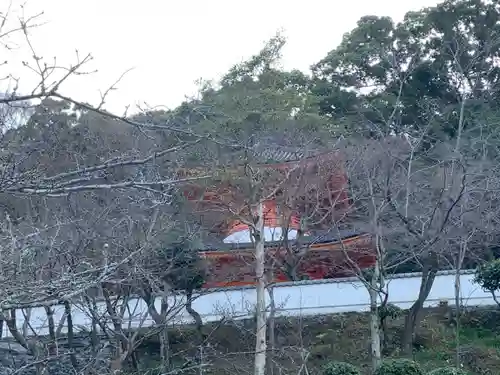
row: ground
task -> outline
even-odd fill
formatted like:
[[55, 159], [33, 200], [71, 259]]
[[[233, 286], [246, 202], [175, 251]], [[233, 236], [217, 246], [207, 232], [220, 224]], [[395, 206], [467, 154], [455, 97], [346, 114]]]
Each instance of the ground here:
[[[276, 324], [276, 349], [273, 356], [274, 368], [273, 375], [299, 374], [317, 374], [317, 370], [324, 362], [335, 360], [349, 362], [361, 368], [364, 373], [368, 373], [370, 364], [368, 314], [351, 313], [298, 319], [277, 319]], [[191, 358], [194, 363], [204, 363], [203, 375], [222, 375], [251, 373], [253, 360], [252, 351], [254, 347], [253, 322], [248, 321], [216, 326], [205, 326], [207, 346], [194, 348], [197, 339], [195, 329], [174, 329], [170, 334], [175, 361], [180, 364]], [[500, 311], [492, 307], [464, 311], [460, 324], [458, 353], [463, 366], [474, 375], [494, 375], [500, 373]], [[413, 358], [426, 370], [453, 364], [457, 354], [455, 319], [450, 318], [451, 314], [447, 307], [424, 310], [423, 318], [416, 336]], [[385, 356], [392, 358], [405, 357], [398, 348], [404, 321], [403, 317], [390, 321], [388, 325], [388, 348]], [[150, 354], [156, 351], [154, 342], [149, 342], [146, 346]]]

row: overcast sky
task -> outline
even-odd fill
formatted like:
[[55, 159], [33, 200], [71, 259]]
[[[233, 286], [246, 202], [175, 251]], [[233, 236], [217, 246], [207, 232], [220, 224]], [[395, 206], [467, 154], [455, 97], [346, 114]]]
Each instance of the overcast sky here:
[[[88, 69], [100, 69], [96, 74], [72, 79], [62, 90], [78, 99], [93, 102], [99, 99], [99, 89], [103, 90], [129, 68], [134, 68], [125, 78], [108, 101], [108, 109], [122, 112], [125, 105], [144, 101], [152, 105], [176, 106], [188, 95], [196, 93], [195, 79], [216, 79], [233, 65], [257, 52], [269, 38], [281, 29], [288, 40], [284, 53], [283, 64], [286, 69], [296, 68], [304, 70], [324, 56], [339, 43], [343, 34], [353, 28], [362, 15], [388, 15], [399, 21], [409, 11], [436, 4], [437, 0], [356, 0], [344, 1], [322, 0], [255, 0], [251, 2], [234, 0], [85, 0], [30, 0], [25, 8], [28, 15], [43, 9], [47, 24], [33, 32], [32, 42], [38, 54], [46, 58], [57, 56], [60, 64], [70, 63], [76, 47], [82, 55], [91, 52], [95, 59]], [[19, 68], [20, 59], [27, 57], [28, 50], [23, 43], [9, 58], [10, 72], [17, 72], [23, 80], [21, 87], [26, 89], [34, 77]], [[0, 8], [9, 1], [0, 0]]]

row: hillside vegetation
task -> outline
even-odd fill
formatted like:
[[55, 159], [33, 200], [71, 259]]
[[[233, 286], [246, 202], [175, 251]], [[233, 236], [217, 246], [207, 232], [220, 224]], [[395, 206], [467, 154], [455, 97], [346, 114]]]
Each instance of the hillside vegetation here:
[[[371, 374], [369, 313], [347, 313], [325, 316], [297, 318], [279, 318], [276, 322], [276, 345], [273, 353], [268, 353], [274, 366], [269, 372], [280, 374], [295, 374], [300, 371], [317, 375], [326, 364], [337, 361], [351, 363], [361, 370], [362, 374]], [[412, 354], [408, 355], [401, 351], [401, 340], [404, 328], [404, 317], [393, 319], [388, 324], [387, 344], [383, 355], [387, 359], [411, 359], [419, 363], [425, 374], [437, 368], [452, 367], [457, 354], [454, 312], [445, 305], [441, 307], [424, 309], [422, 321], [416, 333]], [[464, 310], [460, 324], [458, 353], [464, 369], [468, 374], [479, 375], [497, 375], [500, 368], [500, 334], [498, 324], [500, 311], [495, 307], [486, 307]], [[252, 372], [253, 367], [254, 333], [255, 323], [251, 321], [239, 321], [220, 325], [205, 326], [208, 335], [203, 355], [204, 373], [217, 375]], [[196, 332], [194, 327], [171, 330], [172, 350], [174, 354], [174, 360], [182, 364], [186, 357], [197, 358], [201, 354], [191, 345]], [[148, 367], [155, 364], [158, 359], [158, 341], [150, 340], [139, 351], [149, 353], [144, 358], [143, 367]], [[199, 370], [190, 370], [194, 374]]]
[[[500, 290], [500, 126], [500, 4], [490, 0], [447, 0], [428, 8], [407, 13], [399, 23], [388, 17], [366, 15], [345, 33], [339, 45], [324, 46], [326, 54], [306, 71], [282, 69], [281, 57], [286, 38], [278, 33], [253, 55], [229, 69], [219, 81], [201, 80], [198, 94], [173, 108], [143, 106], [121, 115], [107, 111], [106, 101], [121, 82], [103, 89], [100, 104], [74, 98], [65, 92], [68, 80], [84, 79], [92, 69], [92, 56], [77, 52], [70, 65], [42, 54], [34, 36], [44, 24], [44, 14], [29, 14], [29, 7], [14, 0], [0, 10], [0, 87], [4, 90], [0, 102], [0, 327], [15, 339], [0, 358], [0, 372], [11, 375], [110, 374], [252, 373], [256, 375], [344, 375], [358, 371], [345, 362], [373, 375], [417, 375], [433, 370], [438, 375], [468, 371], [471, 375], [499, 374], [496, 311], [469, 311], [460, 308], [459, 270], [477, 268], [476, 283], [495, 297]], [[342, 238], [363, 232], [370, 241], [363, 252], [339, 244], [342, 272], [357, 278], [369, 294], [370, 313], [276, 322], [265, 299], [277, 270], [291, 281], [306, 279], [302, 271], [313, 244]], [[249, 230], [251, 242], [232, 246], [247, 249], [249, 277], [256, 282], [255, 322], [205, 326], [192, 301], [212, 272], [199, 250], [221, 250], [230, 224], [237, 222]], [[420, 272], [420, 291], [409, 310], [401, 311], [388, 304], [388, 275], [408, 271]], [[455, 273], [457, 316], [423, 308], [439, 269]], [[294, 225], [296, 237], [284, 235], [275, 245], [281, 251], [270, 251], [265, 240], [265, 202], [275, 201], [284, 234]], [[172, 319], [177, 311], [168, 301], [185, 295], [181, 303], [196, 323], [191, 330], [176, 329]], [[129, 330], [129, 305], [138, 298], [147, 308], [134, 316], [135, 321], [154, 321], [154, 329]], [[39, 336], [29, 321], [33, 306], [46, 312], [48, 337]], [[336, 154], [336, 159], [309, 164], [306, 157]], [[227, 278], [237, 282], [243, 266], [233, 268]], [[370, 257], [373, 267], [360, 269], [358, 259]], [[89, 325], [80, 328], [73, 317], [85, 315]], [[288, 162], [289, 170], [261, 166]], [[138, 39], [157, 38], [137, 28]], [[55, 305], [65, 312], [55, 320]], [[345, 199], [341, 211], [337, 197]]]

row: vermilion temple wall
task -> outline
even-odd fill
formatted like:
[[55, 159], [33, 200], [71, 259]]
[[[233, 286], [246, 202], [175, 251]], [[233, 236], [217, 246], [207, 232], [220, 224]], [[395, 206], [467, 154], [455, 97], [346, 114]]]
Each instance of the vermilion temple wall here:
[[[352, 276], [355, 268], [354, 264], [362, 269], [373, 266], [375, 261], [371, 236], [365, 235], [348, 239], [344, 243], [338, 242], [311, 246], [302, 257], [290, 255], [286, 249], [280, 248], [269, 248], [267, 252], [266, 269], [268, 277], [273, 278], [267, 282], [278, 282], [293, 281], [293, 274], [303, 279], [308, 279], [312, 280], [330, 278]], [[204, 287], [219, 287], [253, 285], [255, 281], [255, 261], [253, 249], [221, 252], [219, 251], [201, 252], [206, 269], [206, 282]], [[292, 266], [296, 266], [294, 272]]]

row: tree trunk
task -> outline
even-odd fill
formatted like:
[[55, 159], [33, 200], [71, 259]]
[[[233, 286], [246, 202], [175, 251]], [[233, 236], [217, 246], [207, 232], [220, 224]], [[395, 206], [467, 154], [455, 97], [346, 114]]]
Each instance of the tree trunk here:
[[[92, 320], [91, 325], [92, 325], [91, 334], [91, 344], [93, 352], [97, 355], [99, 348], [100, 341], [99, 336], [99, 318], [93, 314], [97, 311], [97, 303], [95, 297], [91, 299], [87, 297], [86, 299], [88, 306], [89, 310], [91, 313]], [[69, 325], [69, 320], [68, 323]]]
[[380, 326], [380, 333], [381, 351], [383, 355], [384, 355], [388, 354], [389, 350], [388, 341], [388, 332], [387, 321], [387, 317], [382, 317], [379, 322]]
[[56, 343], [57, 339], [56, 332], [54, 317], [54, 310], [49, 306], [44, 306], [47, 317], [49, 332], [50, 341], [48, 345], [49, 354], [52, 356], [56, 356], [58, 354], [57, 351], [57, 347]]
[[142, 290], [142, 297], [148, 307], [148, 311], [150, 315], [159, 329], [158, 333], [158, 337], [160, 344], [160, 358], [161, 362], [160, 366], [163, 373], [168, 373], [171, 368], [169, 337], [167, 324], [168, 304], [168, 289], [164, 286], [163, 295], [161, 301], [160, 312], [156, 309], [155, 302], [156, 297], [153, 293], [153, 291], [149, 286], [145, 286]]
[[456, 348], [455, 353], [455, 364], [457, 369], [459, 369], [461, 364], [460, 355], [460, 320], [461, 310], [460, 291], [461, 287], [460, 282], [460, 268], [456, 268], [454, 288], [455, 294], [455, 301], [456, 315], [455, 320], [456, 324], [455, 331]]
[[456, 324], [455, 329], [456, 348], [455, 352], [455, 364], [457, 369], [459, 369], [461, 364], [460, 355], [460, 332], [461, 310], [461, 294], [460, 271], [461, 271], [467, 250], [467, 241], [463, 241], [460, 246], [460, 250], [456, 260], [455, 269], [455, 281], [454, 286], [456, 315], [455, 320]]
[[255, 243], [256, 275], [257, 282], [256, 289], [256, 295], [257, 299], [256, 304], [256, 341], [255, 352], [254, 375], [264, 375], [266, 368], [266, 308], [265, 291], [266, 287], [265, 278], [265, 240], [263, 236], [264, 228], [263, 203], [259, 203], [256, 224], [254, 228], [253, 235]]
[[115, 346], [114, 358], [112, 361], [112, 367], [113, 371], [120, 371], [123, 367], [124, 361], [128, 359], [133, 353], [133, 344], [126, 336], [123, 329], [123, 317], [129, 302], [129, 294], [124, 295], [123, 298], [122, 306], [118, 307], [112, 301], [111, 295], [109, 290], [103, 287], [102, 290], [107, 313], [109, 316], [113, 325], [113, 331], [112, 336]]
[[418, 298], [410, 308], [405, 318], [405, 325], [403, 339], [403, 348], [406, 353], [410, 355], [413, 350], [413, 340], [416, 327], [419, 320], [419, 316], [425, 302], [432, 288], [438, 270], [437, 253], [431, 252], [422, 273], [421, 283]]
[[270, 312], [268, 321], [269, 325], [269, 358], [267, 358], [268, 368], [268, 375], [274, 375], [274, 353], [276, 345], [275, 328], [275, 322], [276, 308], [274, 296], [274, 289], [272, 285], [268, 288], [270, 299]]
[[19, 330], [17, 327], [16, 313], [14, 309], [13, 309], [8, 312], [9, 316], [4, 315], [3, 311], [2, 313], [2, 317], [6, 324], [12, 337], [22, 346], [26, 349], [31, 350], [30, 345], [29, 347], [28, 342], [23, 334]]
[[73, 367], [76, 369], [78, 368], [78, 364], [75, 353], [74, 348], [74, 333], [72, 315], [71, 306], [69, 302], [70, 301], [65, 301], [64, 304], [65, 312], [67, 323], [67, 332], [68, 348], [70, 351], [70, 359]]
[[149, 285], [145, 285], [141, 290], [143, 299], [146, 303], [148, 307], [148, 311], [158, 328], [159, 328], [158, 337], [160, 344], [160, 350], [161, 366], [162, 372], [167, 373], [171, 370], [171, 361], [169, 337], [167, 323], [168, 307], [169, 309], [168, 298], [168, 294], [169, 288], [166, 282], [163, 286], [163, 294], [161, 300], [160, 312], [156, 309], [155, 302], [156, 297], [153, 293], [153, 291]]
[[160, 349], [161, 367], [163, 372], [167, 373], [171, 368], [170, 348], [169, 341], [169, 336], [167, 327], [165, 327], [160, 331], [159, 335], [160, 345]]
[[[388, 327], [387, 323], [389, 317], [387, 311], [388, 299], [389, 295], [387, 290], [384, 296], [384, 298], [379, 307], [379, 322], [380, 334], [381, 348], [382, 356], [389, 352], [388, 344]], [[383, 309], [385, 313], [380, 314], [381, 309]], [[382, 279], [385, 287], [385, 279], [381, 278], [381, 282]]]
[[371, 282], [370, 283], [369, 293], [370, 299], [370, 321], [371, 347], [372, 367], [373, 373], [377, 370], [381, 363], [381, 350], [380, 329], [379, 324], [380, 320], [378, 308], [378, 292], [379, 288], [378, 285], [380, 277], [380, 266], [378, 260], [377, 260]]
[[187, 312], [193, 317], [198, 335], [198, 340], [199, 342], [195, 344], [197, 345], [201, 345], [203, 341], [204, 337], [203, 332], [203, 323], [202, 319], [200, 315], [197, 311], [193, 309], [192, 304], [193, 294], [193, 290], [189, 289], [187, 290], [186, 291], [186, 305], [185, 307]]
[[[27, 308], [26, 311], [23, 309], [21, 309], [24, 319], [24, 322], [22, 328], [22, 333], [24, 337], [28, 337], [29, 333], [29, 331], [31, 328], [30, 322], [31, 318], [31, 314], [32, 310], [31, 308]], [[15, 313], [15, 310], [11, 310], [14, 311]]]

